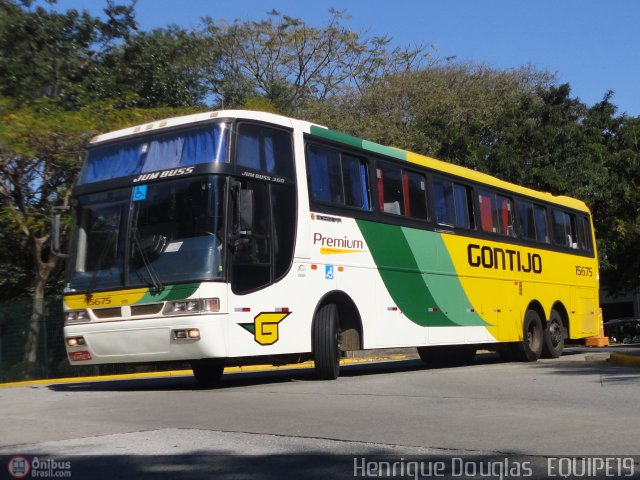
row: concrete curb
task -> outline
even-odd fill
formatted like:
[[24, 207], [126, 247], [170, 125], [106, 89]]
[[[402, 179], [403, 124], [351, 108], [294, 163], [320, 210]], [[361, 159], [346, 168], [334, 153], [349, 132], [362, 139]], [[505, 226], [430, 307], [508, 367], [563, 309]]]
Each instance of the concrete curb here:
[[637, 355], [633, 354], [611, 353], [609, 358], [609, 362], [621, 366], [640, 368], [640, 354]]

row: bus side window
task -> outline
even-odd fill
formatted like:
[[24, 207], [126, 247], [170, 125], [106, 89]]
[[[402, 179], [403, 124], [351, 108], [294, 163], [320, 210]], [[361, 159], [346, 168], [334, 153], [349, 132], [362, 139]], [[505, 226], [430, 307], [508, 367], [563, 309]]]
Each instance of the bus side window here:
[[549, 242], [547, 223], [546, 208], [526, 201], [517, 201], [516, 204], [518, 212], [519, 224], [519, 232], [521, 237], [527, 239], [536, 240], [547, 243]]
[[582, 250], [588, 251], [592, 251], [589, 219], [586, 217], [578, 216], [576, 221], [577, 223], [577, 231], [578, 247]]
[[293, 174], [293, 164], [291, 134], [285, 131], [252, 124], [240, 124], [236, 149], [237, 165], [267, 172], [271, 174], [291, 178]]
[[511, 237], [515, 236], [514, 213], [513, 203], [511, 199], [500, 195], [496, 195], [497, 216], [498, 216], [500, 224], [500, 233]]
[[469, 229], [475, 228], [475, 222], [473, 216], [473, 209], [471, 206], [471, 201], [470, 188], [463, 185], [456, 184], [448, 180], [440, 179], [433, 179], [433, 185], [434, 205], [436, 216], [436, 223], [446, 226], [459, 227]]
[[342, 179], [344, 191], [345, 205], [355, 207], [369, 211], [366, 164], [362, 159], [342, 153], [341, 156], [341, 163]]
[[379, 180], [379, 188], [382, 184], [382, 195], [380, 205], [380, 209], [385, 213], [389, 213], [399, 215], [404, 215], [405, 213], [402, 173], [400, 168], [395, 166], [385, 164], [384, 166], [377, 169], [377, 177]]
[[496, 199], [495, 194], [484, 191], [479, 191], [478, 195], [480, 214], [480, 221], [481, 229], [485, 232], [498, 233], [499, 221], [497, 214]]
[[515, 236], [513, 209], [512, 200], [496, 193], [480, 190], [478, 194], [480, 213], [481, 227], [483, 231], [496, 233], [507, 236]]
[[559, 210], [553, 210], [552, 219], [552, 226], [554, 243], [564, 246], [585, 251], [592, 251], [590, 230], [590, 226], [588, 218], [583, 216], [577, 216], [574, 214]]
[[536, 240], [547, 243], [549, 242], [549, 238], [547, 224], [547, 219], [546, 208], [538, 205], [534, 205], [534, 215], [536, 231]]
[[426, 180], [424, 176], [418, 173], [403, 171], [403, 186], [405, 203], [406, 215], [413, 218], [428, 219], [428, 213], [426, 199]]
[[433, 190], [435, 214], [435, 219], [437, 224], [454, 227], [455, 226], [456, 220], [455, 203], [454, 199], [452, 182], [438, 179], [433, 179]]
[[454, 197], [455, 201], [456, 221], [456, 226], [468, 229], [475, 229], [475, 220], [473, 214], [472, 197], [470, 188], [459, 184], [453, 184]]
[[559, 210], [552, 210], [552, 232], [554, 243], [563, 246], [572, 247], [573, 241], [571, 231], [570, 214]]
[[340, 163], [339, 154], [336, 150], [324, 148], [316, 145], [308, 145], [309, 172], [311, 197], [316, 202], [342, 204], [342, 181], [340, 175]]
[[345, 154], [333, 149], [318, 145], [310, 144], [307, 148], [308, 174], [311, 199], [321, 203], [352, 207], [364, 210], [370, 210], [369, 193], [367, 178], [367, 166], [365, 160], [351, 155]]

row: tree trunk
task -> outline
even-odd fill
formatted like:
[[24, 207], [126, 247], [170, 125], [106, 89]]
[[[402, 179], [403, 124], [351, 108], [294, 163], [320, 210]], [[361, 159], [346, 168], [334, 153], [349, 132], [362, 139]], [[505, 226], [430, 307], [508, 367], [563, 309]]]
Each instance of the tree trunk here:
[[38, 359], [38, 346], [41, 328], [44, 317], [44, 309], [45, 305], [44, 301], [45, 283], [42, 279], [37, 277], [34, 292], [32, 306], [32, 311], [29, 323], [25, 348], [25, 352], [24, 361], [30, 364], [36, 363]]
[[43, 251], [43, 247], [49, 239], [48, 235], [41, 237], [37, 237], [31, 234], [30, 239], [34, 263], [34, 270], [35, 278], [32, 311], [29, 324], [25, 346], [24, 358], [25, 364], [34, 365], [38, 360], [38, 347], [41, 330], [43, 324], [45, 312], [45, 287], [51, 273], [55, 268], [59, 260], [56, 256], [49, 254], [47, 261], [43, 261], [42, 257]]

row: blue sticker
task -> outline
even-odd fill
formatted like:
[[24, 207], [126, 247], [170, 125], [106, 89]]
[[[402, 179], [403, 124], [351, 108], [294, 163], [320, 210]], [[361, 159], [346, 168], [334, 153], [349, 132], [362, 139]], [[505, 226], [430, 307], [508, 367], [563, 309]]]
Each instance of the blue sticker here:
[[333, 280], [334, 278], [334, 267], [331, 265], [326, 265], [325, 268], [325, 278], [328, 280]]
[[134, 187], [132, 195], [132, 199], [134, 202], [137, 201], [141, 201], [146, 199], [147, 191], [147, 185], [139, 185]]

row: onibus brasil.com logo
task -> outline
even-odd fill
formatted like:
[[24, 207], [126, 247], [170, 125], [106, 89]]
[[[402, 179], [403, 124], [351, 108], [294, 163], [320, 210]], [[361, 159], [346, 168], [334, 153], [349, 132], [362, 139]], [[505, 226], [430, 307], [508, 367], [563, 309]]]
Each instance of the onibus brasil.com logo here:
[[54, 459], [41, 459], [34, 457], [30, 462], [28, 458], [21, 455], [17, 455], [9, 459], [7, 466], [8, 471], [11, 477], [19, 479], [28, 478], [71, 478], [71, 461], [58, 461]]

